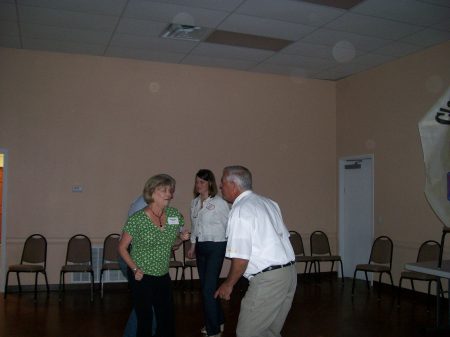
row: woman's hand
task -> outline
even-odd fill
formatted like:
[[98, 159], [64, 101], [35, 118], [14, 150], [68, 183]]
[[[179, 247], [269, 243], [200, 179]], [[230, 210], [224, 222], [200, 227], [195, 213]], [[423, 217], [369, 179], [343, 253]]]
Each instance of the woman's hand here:
[[141, 269], [138, 268], [132, 272], [134, 272], [134, 277], [136, 281], [141, 281], [144, 275], [144, 274]]
[[132, 238], [128, 233], [124, 232], [123, 231], [118, 247], [118, 252], [128, 266], [133, 272], [134, 274], [135, 280], [139, 281], [142, 280], [144, 274], [141, 269], [138, 268], [136, 264], [132, 259], [128, 251], [128, 248], [132, 240]]
[[190, 238], [190, 233], [187, 229], [183, 229], [180, 233], [180, 239], [183, 241], [189, 240]]

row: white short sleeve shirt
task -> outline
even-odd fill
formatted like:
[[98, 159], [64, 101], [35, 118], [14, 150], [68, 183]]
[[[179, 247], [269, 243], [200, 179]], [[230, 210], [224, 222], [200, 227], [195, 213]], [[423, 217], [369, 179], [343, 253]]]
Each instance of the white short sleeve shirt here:
[[232, 206], [229, 216], [227, 232], [228, 241], [225, 255], [229, 258], [236, 258], [245, 259], [249, 261], [247, 268], [244, 274], [246, 278], [272, 265], [282, 265], [295, 260], [294, 252], [289, 240], [289, 233], [283, 221], [280, 209], [277, 203], [269, 199], [256, 194], [251, 191], [245, 191], [237, 197]]

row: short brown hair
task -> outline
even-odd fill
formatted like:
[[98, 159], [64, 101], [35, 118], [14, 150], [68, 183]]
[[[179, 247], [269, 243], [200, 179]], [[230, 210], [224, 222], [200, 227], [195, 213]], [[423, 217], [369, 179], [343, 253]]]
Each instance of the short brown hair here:
[[155, 175], [148, 179], [144, 186], [143, 193], [143, 197], [146, 203], [149, 204], [153, 202], [153, 200], [152, 196], [156, 188], [160, 187], [161, 186], [170, 186], [174, 191], [176, 183], [175, 179], [170, 176], [171, 175], [163, 174], [157, 174], [159, 175]]

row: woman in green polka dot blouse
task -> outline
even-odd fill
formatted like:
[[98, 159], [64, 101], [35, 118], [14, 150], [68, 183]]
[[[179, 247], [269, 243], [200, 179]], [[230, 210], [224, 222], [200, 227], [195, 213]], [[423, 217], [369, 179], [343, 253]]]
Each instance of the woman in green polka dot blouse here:
[[[175, 189], [175, 181], [170, 175], [161, 174], [151, 177], [144, 186], [143, 196], [148, 206], [132, 215], [127, 221], [123, 229], [123, 233], [119, 245], [119, 253], [134, 274], [135, 279], [131, 278], [131, 289], [138, 322], [137, 337], [152, 337], [152, 307], [154, 307], [157, 325], [157, 336], [171, 337], [175, 336], [174, 325], [174, 314], [173, 301], [169, 271], [169, 264], [172, 247], [177, 239], [185, 240], [189, 239], [189, 232], [180, 231], [184, 225], [183, 215], [176, 209], [169, 206]], [[131, 252], [128, 254], [128, 247], [132, 243]]]

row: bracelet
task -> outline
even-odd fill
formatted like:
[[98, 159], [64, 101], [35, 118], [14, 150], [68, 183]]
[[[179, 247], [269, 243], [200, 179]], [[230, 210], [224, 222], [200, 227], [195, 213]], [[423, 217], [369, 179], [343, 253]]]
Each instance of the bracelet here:
[[137, 272], [138, 268], [136, 267], [137, 268], [132, 268], [133, 273], [135, 274]]

